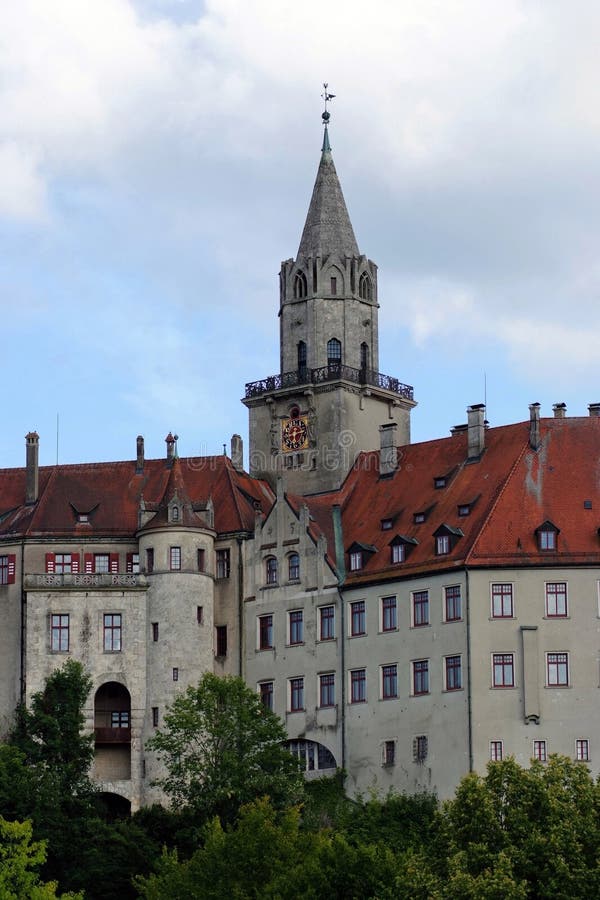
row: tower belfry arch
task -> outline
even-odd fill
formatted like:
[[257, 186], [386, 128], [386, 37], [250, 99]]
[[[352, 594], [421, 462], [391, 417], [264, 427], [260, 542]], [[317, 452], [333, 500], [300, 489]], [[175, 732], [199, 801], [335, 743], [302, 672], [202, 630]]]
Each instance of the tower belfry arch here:
[[394, 425], [398, 444], [410, 441], [410, 411], [415, 405], [412, 387], [379, 372], [379, 343], [377, 265], [360, 252], [333, 159], [329, 137], [330, 114], [326, 106], [334, 97], [324, 83], [323, 139], [319, 166], [296, 257], [282, 262], [280, 273], [280, 373], [246, 385], [244, 401], [250, 412], [250, 472], [273, 482], [277, 475], [284, 475], [288, 491], [303, 494], [338, 489], [361, 450], [378, 449], [381, 425]]

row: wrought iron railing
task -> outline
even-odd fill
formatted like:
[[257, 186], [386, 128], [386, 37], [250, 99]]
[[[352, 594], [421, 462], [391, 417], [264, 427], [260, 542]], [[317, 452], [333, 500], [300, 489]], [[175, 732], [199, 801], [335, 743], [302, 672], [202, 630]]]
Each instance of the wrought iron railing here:
[[378, 387], [397, 394], [405, 399], [414, 400], [414, 394], [413, 387], [402, 383], [397, 379], [370, 369], [358, 369], [337, 363], [313, 369], [304, 368], [268, 377], [259, 381], [246, 383], [245, 398], [251, 398], [279, 390], [306, 384], [319, 384], [339, 380]]

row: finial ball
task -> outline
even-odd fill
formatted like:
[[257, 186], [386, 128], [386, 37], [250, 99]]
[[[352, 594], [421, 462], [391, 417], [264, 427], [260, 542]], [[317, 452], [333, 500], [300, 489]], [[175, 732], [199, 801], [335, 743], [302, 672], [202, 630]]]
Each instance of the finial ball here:
[[329, 121], [330, 117], [330, 113], [326, 111], [322, 114], [322, 119], [324, 123], [327, 123]]

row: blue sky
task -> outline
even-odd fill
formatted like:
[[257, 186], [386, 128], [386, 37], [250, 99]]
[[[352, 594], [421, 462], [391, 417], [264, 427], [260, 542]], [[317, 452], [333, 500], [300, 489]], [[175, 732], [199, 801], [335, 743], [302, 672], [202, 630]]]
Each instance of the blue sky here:
[[178, 432], [180, 454], [219, 453], [235, 431], [247, 437], [247, 414], [240, 402], [245, 383], [278, 371], [278, 267], [296, 253], [319, 159], [322, 80], [335, 95], [329, 138], [360, 248], [379, 265], [381, 370], [415, 386], [414, 441], [446, 435], [486, 393], [491, 425], [524, 419], [533, 400], [550, 416], [554, 402], [566, 402], [569, 415], [586, 415], [588, 403], [600, 400], [597, 336], [600, 319], [600, 108], [598, 104], [600, 6], [581, 0], [454, 0], [293, 2], [289, 0], [52, 0], [24, 0], [0, 5], [0, 301], [2, 312], [3, 429], [0, 433], [0, 467], [24, 464], [24, 434], [39, 431], [41, 463], [56, 462], [66, 462], [134, 458], [136, 434], [145, 435], [147, 456], [163, 456], [167, 431]]

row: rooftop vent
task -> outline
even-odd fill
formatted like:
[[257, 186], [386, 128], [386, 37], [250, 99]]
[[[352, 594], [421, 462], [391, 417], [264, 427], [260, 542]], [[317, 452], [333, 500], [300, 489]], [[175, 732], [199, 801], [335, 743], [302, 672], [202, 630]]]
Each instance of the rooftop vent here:
[[554, 418], [562, 418], [566, 417], [566, 403], [554, 403], [553, 408]]

